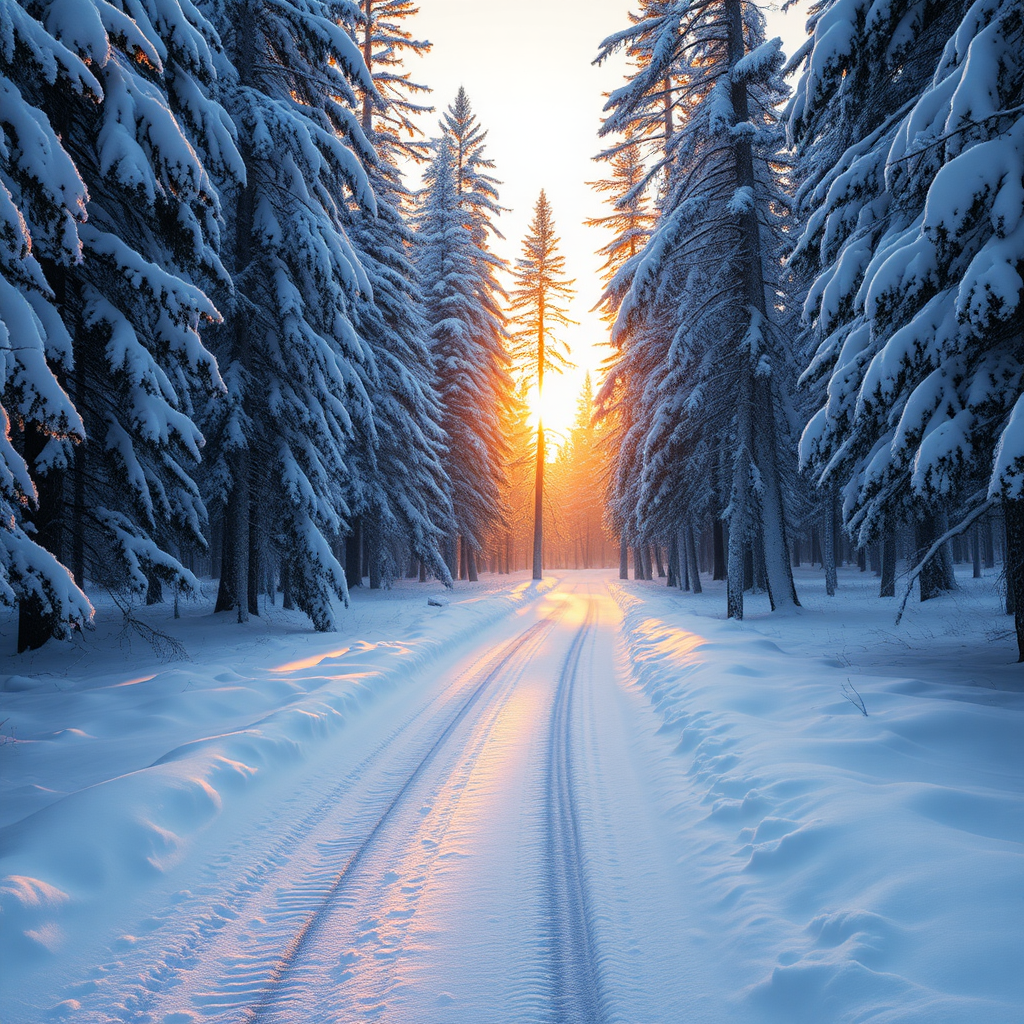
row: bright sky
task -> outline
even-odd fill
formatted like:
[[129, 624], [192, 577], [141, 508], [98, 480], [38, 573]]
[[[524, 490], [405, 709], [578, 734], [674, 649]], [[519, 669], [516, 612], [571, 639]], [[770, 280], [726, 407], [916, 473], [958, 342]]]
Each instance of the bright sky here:
[[[597, 68], [591, 65], [603, 38], [628, 25], [628, 12], [638, 5], [627, 0], [420, 0], [420, 12], [409, 27], [415, 36], [432, 42], [433, 50], [421, 60], [412, 60], [409, 69], [417, 80], [432, 87], [431, 103], [441, 111], [451, 103], [460, 84], [465, 86], [481, 125], [488, 130], [488, 154], [496, 161], [503, 205], [511, 209], [498, 224], [507, 240], [498, 252], [512, 262], [519, 253], [539, 191], [545, 188], [553, 208], [569, 275], [576, 279], [578, 294], [571, 314], [580, 324], [566, 334], [577, 370], [547, 384], [546, 419], [555, 431], [570, 425], [586, 370], [596, 371], [607, 352], [604, 324], [591, 310], [601, 297], [600, 260], [594, 252], [608, 240], [607, 232], [583, 226], [586, 218], [603, 215], [601, 199], [585, 184], [604, 175], [605, 166], [592, 160], [603, 144], [597, 137], [605, 94], [623, 82], [624, 60]], [[768, 12], [771, 32], [782, 35], [788, 54], [803, 36], [803, 15]], [[429, 135], [436, 134], [436, 113], [425, 126]]]

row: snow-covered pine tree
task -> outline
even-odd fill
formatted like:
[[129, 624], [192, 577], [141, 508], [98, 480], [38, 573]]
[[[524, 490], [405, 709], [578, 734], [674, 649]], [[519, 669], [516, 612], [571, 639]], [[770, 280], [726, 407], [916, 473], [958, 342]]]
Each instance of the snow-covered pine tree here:
[[[790, 262], [808, 285], [804, 314], [810, 325], [810, 356], [802, 379], [812, 412], [829, 406], [827, 422], [818, 411], [802, 442], [801, 461], [812, 469], [819, 488], [826, 495], [825, 538], [830, 543], [833, 494], [860, 473], [869, 454], [850, 434], [849, 423], [857, 397], [859, 371], [848, 365], [837, 375], [840, 359], [857, 363], [871, 359], [850, 306], [879, 239], [896, 223], [908, 223], [888, 195], [885, 177], [886, 156], [903, 116], [932, 77], [943, 46], [967, 4], [939, 4], [929, 0], [904, 0], [882, 7], [864, 2], [841, 4], [825, 0], [812, 6], [809, 39], [802, 57], [804, 68], [790, 108], [790, 134], [799, 151], [802, 184], [796, 201], [806, 226]], [[883, 546], [882, 596], [891, 596], [895, 589], [895, 527], [904, 522], [915, 523], [920, 548], [927, 551], [946, 512], [924, 509], [907, 490], [852, 531], [859, 545], [880, 538]], [[921, 581], [925, 598], [952, 584], [951, 569], [935, 559]], [[852, 513], [845, 493], [842, 516], [849, 528]], [[855, 340], [852, 349], [844, 347], [848, 336]]]
[[373, 434], [359, 437], [351, 462], [359, 489], [346, 497], [352, 512], [358, 516], [370, 571], [370, 588], [386, 585], [410, 553], [432, 574], [448, 584], [451, 577], [442, 555], [443, 542], [453, 527], [450, 488], [444, 467], [445, 447], [418, 274], [411, 256], [414, 240], [403, 213], [409, 198], [400, 170], [408, 158], [419, 159], [425, 147], [411, 116], [426, 109], [412, 102], [411, 96], [427, 91], [402, 70], [404, 53], [425, 53], [430, 44], [413, 40], [399, 23], [417, 12], [410, 2], [362, 0], [362, 21], [349, 28], [359, 43], [378, 94], [361, 93], [361, 122], [378, 158], [366, 168], [376, 199], [376, 213], [359, 208], [351, 209], [351, 235], [372, 289], [357, 296], [353, 306], [355, 327], [372, 351], [375, 370], [372, 380]]
[[522, 375], [536, 386], [538, 420], [536, 433], [534, 527], [532, 574], [535, 581], [543, 578], [544, 474], [546, 455], [543, 403], [545, 374], [561, 372], [569, 364], [567, 343], [558, 330], [572, 325], [566, 304], [575, 294], [574, 281], [565, 276], [565, 260], [562, 254], [550, 203], [542, 189], [535, 206], [533, 218], [522, 246], [522, 256], [517, 259], [514, 274], [515, 285], [511, 297], [511, 319], [514, 324], [512, 354]]
[[29, 609], [26, 617], [40, 626], [32, 636], [20, 636], [22, 650], [52, 636], [63, 638], [92, 617], [92, 608], [80, 585], [53, 553], [59, 523], [52, 522], [53, 507], [40, 507], [37, 460], [49, 444], [81, 443], [85, 432], [80, 418], [58, 377], [73, 369], [72, 341], [54, 304], [56, 298], [37, 257], [36, 237], [50, 239], [49, 259], [63, 265], [74, 264], [82, 256], [78, 229], [85, 216], [87, 190], [42, 107], [47, 95], [58, 93], [101, 99], [102, 87], [88, 66], [16, 3], [0, 6], [0, 603]]
[[[41, 98], [88, 191], [87, 221], [80, 226], [81, 261], [67, 259], [67, 239], [37, 227], [30, 215], [27, 223], [54, 296], [54, 306], [73, 344], [73, 364], [64, 381], [85, 426], [86, 441], [76, 446], [52, 438], [34, 458], [33, 469], [46, 491], [44, 515], [57, 525], [49, 537], [77, 579], [155, 597], [162, 583], [193, 591], [197, 581], [178, 559], [181, 545], [204, 546], [205, 508], [192, 474], [203, 439], [192, 415], [196, 401], [223, 388], [215, 360], [199, 338], [200, 325], [219, 316], [199, 284], [218, 275], [219, 205], [203, 158], [230, 166], [234, 152], [231, 133], [222, 112], [206, 93], [215, 76], [216, 33], [195, 6], [175, 0], [148, 0], [138, 3], [79, 0], [46, 6], [41, 13], [48, 32], [88, 64], [101, 93], [87, 96], [56, 87]], [[19, 627], [26, 644], [44, 640], [50, 626], [22, 604]]]
[[479, 123], [466, 90], [460, 87], [453, 102], [442, 115], [441, 128], [450, 136], [456, 189], [461, 207], [467, 217], [474, 242], [487, 258], [492, 274], [487, 286], [492, 295], [505, 297], [493, 274], [506, 269], [505, 263], [489, 251], [490, 237], [503, 238], [495, 223], [496, 218], [505, 210], [500, 204], [499, 181], [488, 172], [495, 169], [495, 162], [485, 155], [487, 132]]
[[[824, 362], [832, 361], [827, 400], [805, 431], [801, 452], [826, 475], [837, 477], [844, 487], [844, 514], [850, 531], [869, 537], [889, 515], [913, 516], [929, 524], [921, 556], [941, 549], [941, 518], [955, 512], [963, 528], [992, 501], [1002, 502], [1008, 537], [1007, 577], [1015, 595], [1024, 593], [1024, 521], [1021, 517], [1024, 450], [1019, 424], [1024, 386], [1024, 339], [1020, 327], [1024, 257], [1024, 12], [1016, 2], [980, 1], [916, 9], [902, 44], [920, 70], [923, 53], [933, 55], [929, 74], [918, 72], [918, 88], [882, 131], [852, 143], [831, 174], [824, 215], [847, 229], [820, 247], [823, 270], [812, 296]], [[869, 181], [877, 226], [870, 232], [864, 216], [849, 217], [857, 177]], [[878, 50], [889, 25], [868, 19], [864, 39]], [[1024, 659], [1024, 610], [1017, 609], [1018, 642]], [[805, 95], [827, 103], [827, 87], [804, 88]], [[922, 597], [936, 587], [922, 575]]]
[[413, 81], [411, 73], [405, 69], [406, 54], [421, 56], [431, 50], [430, 42], [415, 39], [402, 24], [420, 12], [414, 0], [357, 0], [361, 18], [351, 26], [375, 87], [374, 91], [361, 90], [360, 121], [365, 133], [374, 137], [378, 150], [385, 154], [400, 155], [417, 162], [426, 158], [429, 149], [416, 120], [417, 115], [431, 112], [433, 107], [415, 103], [415, 97], [429, 93], [429, 87]]
[[[635, 517], [637, 504], [633, 486], [638, 479], [637, 444], [639, 416], [635, 415], [638, 398], [631, 389], [640, 378], [639, 367], [626, 365], [640, 351], [627, 344], [624, 335], [619, 335], [616, 342], [621, 356], [610, 365], [597, 399], [597, 411], [606, 427], [602, 441], [610, 455], [607, 501], [611, 523], [626, 546], [639, 542]], [[601, 273], [607, 288], [627, 263], [637, 257], [649, 238], [656, 220], [647, 198], [648, 169], [642, 158], [640, 146], [631, 139], [628, 128], [625, 142], [598, 157], [611, 163], [610, 177], [591, 183], [591, 187], [606, 197], [610, 212], [600, 217], [588, 219], [587, 225], [613, 231], [612, 238], [598, 253], [606, 259]], [[614, 327], [621, 295], [609, 290], [604, 293], [600, 305], [605, 319]]]
[[234, 281], [234, 293], [223, 305], [227, 321], [215, 340], [229, 389], [228, 403], [209, 423], [219, 453], [213, 496], [221, 510], [223, 544], [218, 609], [237, 607], [240, 621], [258, 609], [258, 594], [269, 556], [287, 566], [290, 597], [320, 631], [335, 628], [334, 598], [348, 599], [345, 575], [334, 549], [349, 528], [345, 491], [351, 488], [349, 445], [354, 433], [372, 434], [372, 352], [353, 327], [353, 301], [371, 287], [344, 227], [350, 203], [374, 210], [375, 201], [364, 167], [374, 156], [359, 124], [357, 90], [373, 91], [373, 83], [354, 41], [343, 26], [359, 19], [358, 6], [346, 0], [213, 0], [209, 3], [237, 76], [224, 91], [224, 101], [236, 125], [245, 166], [245, 185], [228, 192], [231, 234], [225, 256]]
[[[607, 130], [628, 122], [632, 103], [641, 109], [671, 68], [681, 81], [679, 107], [687, 113], [672, 139], [659, 224], [643, 252], [612, 282], [611, 295], [622, 297], [616, 332], [630, 351], [620, 364], [624, 383], [633, 393], [632, 492], [635, 496], [637, 528], [642, 537], [681, 527], [709, 503], [708, 486], [720, 473], [729, 483], [728, 615], [742, 618], [745, 561], [762, 562], [772, 607], [797, 603], [787, 545], [783, 476], [788, 377], [793, 367], [778, 320], [778, 268], [788, 207], [778, 163], [783, 141], [774, 109], [784, 91], [778, 40], [764, 42], [764, 19], [756, 5], [736, 0], [680, 1], [659, 12], [656, 23], [633, 28], [656, 33], [649, 62], [608, 103], [616, 108]], [[622, 34], [604, 48], [628, 41]]]
[[[467, 577], [476, 578], [475, 558], [484, 537], [495, 521], [505, 448], [502, 427], [510, 393], [504, 316], [497, 300], [502, 293], [494, 275], [495, 258], [476, 239], [487, 237], [467, 198], [465, 208], [458, 190], [457, 148], [451, 133], [445, 130], [435, 146], [435, 156], [424, 177], [425, 186], [418, 215], [417, 260], [423, 286], [426, 315], [448, 449], [446, 465], [451, 482], [456, 529], [463, 542]], [[449, 551], [450, 564], [454, 561], [454, 550]]]

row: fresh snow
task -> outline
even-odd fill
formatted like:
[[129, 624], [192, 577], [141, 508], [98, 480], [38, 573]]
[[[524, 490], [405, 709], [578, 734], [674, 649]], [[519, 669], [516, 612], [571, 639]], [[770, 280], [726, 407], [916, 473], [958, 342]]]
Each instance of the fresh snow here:
[[310, 634], [299, 613], [272, 608], [243, 627], [209, 612], [209, 602], [136, 612], [185, 648], [154, 650], [101, 605], [98, 629], [77, 642], [8, 658], [0, 684], [0, 1020], [228, 1021], [413, 1020], [804, 1021], [1017, 1022], [1024, 1007], [1020, 921], [1024, 919], [1024, 688], [990, 580], [961, 579], [958, 593], [910, 608], [900, 629], [871, 575], [841, 569], [839, 597], [826, 599], [818, 573], [797, 570], [804, 609], [770, 616], [765, 596], [748, 598], [745, 621], [724, 621], [719, 582], [699, 597], [597, 571], [561, 573], [541, 583], [488, 575], [434, 607], [441, 585], [402, 582], [392, 591], [358, 591], [337, 635]]

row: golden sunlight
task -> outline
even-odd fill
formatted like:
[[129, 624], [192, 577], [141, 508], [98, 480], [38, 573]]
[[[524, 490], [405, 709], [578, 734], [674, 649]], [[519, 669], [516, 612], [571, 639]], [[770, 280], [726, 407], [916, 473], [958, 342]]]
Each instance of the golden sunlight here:
[[578, 373], [572, 372], [546, 379], [543, 397], [539, 395], [536, 385], [531, 386], [527, 394], [527, 405], [529, 410], [528, 425], [535, 430], [542, 416], [547, 436], [547, 461], [554, 459], [576, 417], [582, 382]]

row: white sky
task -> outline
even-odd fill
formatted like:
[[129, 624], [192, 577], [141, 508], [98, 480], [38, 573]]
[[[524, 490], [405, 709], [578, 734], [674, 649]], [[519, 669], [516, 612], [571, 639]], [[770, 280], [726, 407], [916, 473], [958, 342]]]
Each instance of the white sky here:
[[[600, 260], [594, 252], [608, 240], [607, 232], [583, 226], [586, 218], [603, 215], [601, 200], [586, 183], [604, 175], [605, 166], [592, 160], [603, 144], [598, 137], [604, 95], [622, 82], [625, 65], [621, 60], [596, 69], [591, 63], [603, 38], [628, 25], [627, 13], [637, 5], [629, 0], [420, 0], [420, 13], [408, 27], [417, 38], [430, 40], [434, 49], [421, 60], [411, 59], [409, 69], [417, 80], [434, 89], [430, 101], [440, 111], [451, 103], [460, 84], [466, 88], [480, 122], [489, 131], [487, 153], [496, 161], [503, 205], [511, 209], [498, 224], [507, 240], [497, 251], [511, 261], [517, 255], [539, 192], [544, 187], [552, 204], [569, 275], [576, 279], [578, 294], [572, 316], [581, 324], [565, 335], [579, 369], [550, 385], [547, 418], [556, 429], [571, 421], [585, 370], [596, 370], [606, 353], [604, 324], [590, 311], [601, 297]], [[803, 14], [768, 12], [771, 32], [782, 35], [787, 53], [803, 38]], [[426, 118], [426, 134], [435, 136], [438, 113]]]

